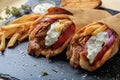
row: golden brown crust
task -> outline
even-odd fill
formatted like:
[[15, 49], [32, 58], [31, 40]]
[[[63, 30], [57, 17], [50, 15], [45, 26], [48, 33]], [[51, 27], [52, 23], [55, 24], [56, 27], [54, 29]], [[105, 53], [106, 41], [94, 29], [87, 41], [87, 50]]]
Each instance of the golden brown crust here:
[[35, 28], [35, 24], [36, 26], [39, 22], [45, 15], [41, 15], [38, 19], [34, 21], [34, 22], [31, 26], [29, 32], [30, 35], [31, 31]]
[[101, 0], [63, 0], [61, 1], [62, 7], [71, 8], [69, 7], [73, 8], [71, 7], [80, 8], [88, 8], [93, 9], [99, 7], [101, 4]]
[[51, 18], [55, 18], [64, 19], [69, 18], [67, 15], [63, 14], [57, 15], [59, 14], [55, 14], [53, 15], [46, 15], [45, 17]]
[[[38, 44], [36, 43], [34, 42], [36, 41], [29, 41], [28, 46], [31, 48], [28, 48], [28, 53], [32, 51], [30, 50], [32, 50], [34, 54], [33, 55], [40, 56], [41, 55], [47, 57], [45, 58], [49, 58], [57, 55], [61, 53], [66, 47], [69, 42], [70, 42], [71, 38], [71, 36], [62, 46], [57, 49], [53, 50], [49, 49], [51, 48], [47, 49], [40, 49]], [[29, 54], [32, 55], [31, 53]]]
[[[89, 60], [85, 57], [87, 56], [83, 55], [84, 53], [87, 54], [87, 52], [85, 51], [81, 51], [76, 53], [75, 50], [77, 50], [73, 48], [75, 48], [79, 46], [80, 46], [78, 40], [82, 37], [88, 35], [89, 35], [94, 32], [93, 31], [92, 29], [96, 29], [96, 27], [99, 28], [97, 27], [101, 27], [98, 25], [103, 25], [107, 26], [107, 25], [101, 22], [96, 22], [91, 24], [90, 24], [78, 30], [73, 37], [68, 48], [67, 54], [67, 58], [70, 59], [70, 63], [73, 67], [77, 68], [75, 67], [80, 67], [86, 70], [91, 72], [97, 69], [103, 65], [107, 60], [116, 54], [119, 48], [119, 37], [116, 32], [112, 29], [111, 29], [115, 37], [115, 40], [111, 47], [109, 48], [108, 49], [105, 53], [103, 57], [93, 65], [90, 65]], [[92, 26], [90, 29], [89, 26]], [[76, 57], [78, 57], [79, 56], [78, 60]], [[94, 24], [95, 26], [93, 26]], [[77, 64], [76, 62], [77, 60]], [[79, 64], [78, 62], [79, 60]], [[97, 23], [97, 26], [96, 25]]]
[[95, 22], [102, 19], [109, 17], [111, 17], [111, 14], [107, 12], [102, 10], [92, 9], [86, 9], [72, 8], [64, 8], [69, 11], [74, 15], [72, 16], [69, 15], [69, 17], [74, 23], [77, 27], [78, 28], [82, 28], [82, 27], [94, 22]]

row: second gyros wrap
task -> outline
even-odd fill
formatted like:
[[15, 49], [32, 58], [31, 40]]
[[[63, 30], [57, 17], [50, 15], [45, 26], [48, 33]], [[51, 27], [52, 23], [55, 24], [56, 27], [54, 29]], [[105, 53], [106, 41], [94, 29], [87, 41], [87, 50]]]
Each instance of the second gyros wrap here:
[[[120, 34], [119, 29], [120, 31], [120, 14], [117, 15], [94, 23], [92, 23], [78, 30], [73, 37], [71, 41], [69, 46], [68, 47], [67, 54], [67, 58], [70, 59], [70, 63], [73, 67], [77, 68], [75, 67], [80, 67], [88, 71], [93, 71], [97, 69], [102, 66], [105, 62], [118, 52], [119, 48], [119, 39], [120, 35], [117, 34]], [[114, 25], [111, 25], [112, 24]]]

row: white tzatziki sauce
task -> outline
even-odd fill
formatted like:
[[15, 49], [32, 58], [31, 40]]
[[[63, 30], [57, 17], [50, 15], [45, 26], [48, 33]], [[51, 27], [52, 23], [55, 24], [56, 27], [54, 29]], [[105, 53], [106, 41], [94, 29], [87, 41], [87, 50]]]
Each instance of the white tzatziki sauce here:
[[94, 60], [97, 55], [102, 49], [103, 44], [107, 42], [109, 38], [107, 35], [107, 32], [101, 32], [99, 33], [95, 36], [90, 37], [90, 38], [87, 43], [87, 53], [88, 51], [87, 58], [89, 59], [90, 63], [93, 63]]
[[50, 3], [41, 3], [35, 6], [34, 7], [32, 11], [35, 13], [39, 13], [43, 14], [47, 12], [47, 9], [51, 7], [55, 7], [55, 5]]
[[57, 20], [57, 22], [55, 22], [52, 24], [51, 24], [50, 28], [47, 33], [47, 36], [45, 38], [45, 44], [46, 46], [50, 46], [54, 44], [58, 39], [59, 35], [60, 37], [61, 31], [63, 29], [61, 29], [58, 31], [55, 30], [58, 26], [60, 24]]

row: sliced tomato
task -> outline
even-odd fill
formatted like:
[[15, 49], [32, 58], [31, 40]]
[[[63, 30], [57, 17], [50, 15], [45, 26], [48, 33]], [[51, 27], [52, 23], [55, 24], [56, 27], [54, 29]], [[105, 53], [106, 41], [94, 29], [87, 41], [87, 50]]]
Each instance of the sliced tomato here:
[[90, 65], [94, 65], [97, 61], [101, 59], [107, 50], [109, 48], [106, 46], [105, 45], [95, 58], [92, 64]]
[[72, 33], [73, 35], [75, 31], [75, 25], [73, 24], [65, 30], [60, 36], [55, 44], [52, 45], [52, 49], [56, 49], [63, 45], [66, 40], [70, 38], [68, 37], [71, 37]]

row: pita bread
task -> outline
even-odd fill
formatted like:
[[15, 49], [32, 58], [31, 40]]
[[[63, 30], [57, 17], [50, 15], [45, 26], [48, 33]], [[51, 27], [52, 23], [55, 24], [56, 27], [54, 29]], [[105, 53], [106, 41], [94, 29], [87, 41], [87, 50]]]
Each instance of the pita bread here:
[[72, 13], [73, 13], [72, 17], [71, 15], [68, 15], [70, 19], [74, 22], [77, 27], [80, 28], [90, 23], [103, 19], [109, 17], [113, 16], [112, 15], [106, 11], [102, 10], [89, 9], [85, 9], [73, 8], [64, 8], [67, 10], [71, 12]]
[[111, 17], [106, 18], [100, 21], [101, 22], [105, 23], [106, 24], [111, 28], [115, 30], [119, 36], [120, 38], [120, 13], [116, 15]]
[[[81, 32], [80, 31], [78, 35], [75, 34], [72, 39], [70, 43], [71, 43], [68, 48], [67, 55], [68, 59], [70, 59], [70, 64], [74, 67], [80, 67], [86, 70], [91, 72], [94, 71], [99, 68], [104, 64], [105, 64], [106, 61], [112, 57], [117, 53], [119, 49], [120, 44], [119, 40], [120, 42], [120, 30], [119, 32], [120, 28], [120, 14], [117, 14], [117, 15], [109, 17], [99, 21], [92, 23], [90, 23], [90, 24], [78, 30], [78, 31], [80, 30]], [[89, 26], [90, 25], [96, 24], [97, 23], [101, 23], [107, 25], [112, 31], [113, 33], [114, 31], [115, 40], [114, 42], [105, 53], [103, 57], [98, 61], [96, 62], [97, 63], [91, 66], [89, 63], [88, 59], [86, 59], [86, 58], [83, 54], [82, 56], [82, 52], [81, 54], [77, 54], [77, 55], [74, 53], [74, 54], [70, 52], [75, 52], [73, 51], [71, 51], [75, 49], [71, 47], [74, 47], [70, 45], [74, 43], [72, 41], [74, 37], [74, 40], [78, 39], [76, 37], [84, 32], [85, 28]], [[79, 58], [80, 59], [75, 60], [76, 56]], [[77, 44], [76, 42], [75, 44]]]
[[88, 8], [93, 9], [99, 7], [101, 4], [101, 0], [61, 0], [62, 7], [70, 8], [74, 8], [72, 7], [77, 8]]

